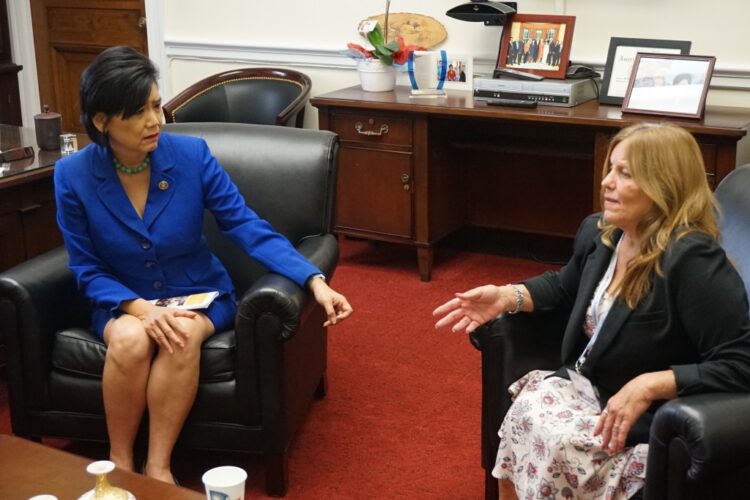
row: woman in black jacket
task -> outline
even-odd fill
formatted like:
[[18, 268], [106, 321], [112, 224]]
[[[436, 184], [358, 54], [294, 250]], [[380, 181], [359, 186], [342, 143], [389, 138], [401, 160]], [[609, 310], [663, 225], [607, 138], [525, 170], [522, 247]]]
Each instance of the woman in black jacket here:
[[576, 236], [573, 257], [559, 272], [549, 272], [516, 285], [485, 285], [460, 294], [436, 309], [437, 327], [452, 325], [452, 331], [469, 331], [505, 312], [564, 311], [569, 314], [562, 345], [562, 367], [556, 372], [532, 371], [510, 387], [514, 402], [501, 426], [498, 456], [493, 474], [500, 479], [502, 497], [628, 498], [643, 486], [649, 427], [655, 410], [666, 400], [695, 393], [750, 391], [750, 325], [745, 285], [717, 242], [716, 205], [707, 182], [700, 149], [690, 133], [673, 125], [638, 124], [620, 131], [611, 142], [602, 182], [602, 213], [585, 218]]

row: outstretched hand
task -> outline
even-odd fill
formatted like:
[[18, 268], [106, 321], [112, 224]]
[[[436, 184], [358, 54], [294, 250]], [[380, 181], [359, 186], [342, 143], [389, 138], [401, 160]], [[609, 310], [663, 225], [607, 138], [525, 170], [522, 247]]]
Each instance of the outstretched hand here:
[[322, 326], [334, 325], [350, 316], [354, 311], [345, 296], [337, 292], [328, 286], [324, 279], [315, 276], [310, 282], [309, 286], [316, 300], [326, 311], [327, 319]]
[[433, 316], [441, 318], [435, 323], [435, 328], [441, 328], [452, 324], [451, 331], [456, 332], [463, 330], [470, 333], [486, 322], [495, 318], [509, 307], [508, 300], [501, 291], [501, 287], [493, 285], [485, 285], [460, 293], [456, 293], [454, 298], [433, 310]]

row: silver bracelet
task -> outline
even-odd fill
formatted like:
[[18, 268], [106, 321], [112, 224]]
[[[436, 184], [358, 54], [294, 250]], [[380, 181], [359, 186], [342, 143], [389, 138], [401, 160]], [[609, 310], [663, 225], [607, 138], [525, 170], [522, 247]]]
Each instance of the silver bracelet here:
[[525, 297], [523, 291], [520, 286], [513, 284], [505, 285], [511, 287], [515, 293], [516, 302], [516, 306], [515, 310], [511, 311], [507, 311], [508, 314], [515, 314], [522, 311], [525, 301]]

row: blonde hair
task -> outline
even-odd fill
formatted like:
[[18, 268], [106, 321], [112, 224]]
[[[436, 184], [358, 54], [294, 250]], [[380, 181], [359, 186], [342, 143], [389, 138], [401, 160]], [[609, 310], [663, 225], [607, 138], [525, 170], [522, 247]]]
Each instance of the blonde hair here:
[[[619, 289], [621, 297], [630, 308], [634, 309], [650, 290], [650, 281], [654, 273], [663, 277], [660, 260], [672, 238], [679, 239], [691, 232], [703, 232], [714, 238], [719, 237], [716, 216], [718, 208], [707, 181], [702, 154], [694, 137], [684, 129], [675, 125], [641, 123], [623, 129], [611, 140], [603, 169], [603, 178], [609, 173], [611, 152], [617, 145], [626, 141], [625, 157], [634, 182], [653, 202], [653, 209], [638, 223], [637, 230], [641, 243], [640, 253], [630, 261]], [[601, 238], [603, 243], [609, 247], [614, 248], [612, 237], [617, 228], [603, 220], [599, 225], [603, 232]]]

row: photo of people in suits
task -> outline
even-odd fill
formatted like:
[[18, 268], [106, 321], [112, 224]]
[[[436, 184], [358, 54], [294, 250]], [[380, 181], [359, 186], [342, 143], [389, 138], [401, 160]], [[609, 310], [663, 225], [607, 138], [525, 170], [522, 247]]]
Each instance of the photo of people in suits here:
[[531, 73], [543, 77], [561, 79], [565, 79], [569, 63], [569, 59], [576, 18], [572, 16], [529, 14], [515, 14], [510, 23], [504, 26], [499, 48], [497, 62], [497, 67], [517, 70], [523, 73]]
[[558, 70], [560, 66], [563, 43], [565, 36], [566, 25], [542, 22], [513, 22], [510, 27], [511, 33], [507, 48], [507, 55], [505, 59], [505, 66], [511, 68], [525, 69]]

